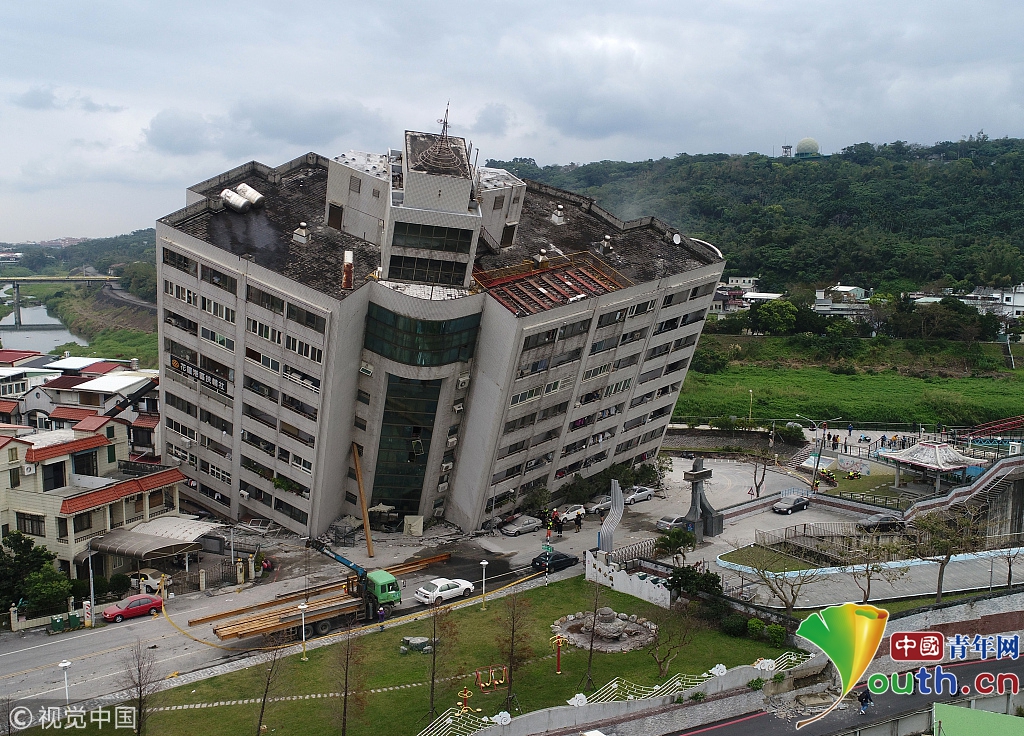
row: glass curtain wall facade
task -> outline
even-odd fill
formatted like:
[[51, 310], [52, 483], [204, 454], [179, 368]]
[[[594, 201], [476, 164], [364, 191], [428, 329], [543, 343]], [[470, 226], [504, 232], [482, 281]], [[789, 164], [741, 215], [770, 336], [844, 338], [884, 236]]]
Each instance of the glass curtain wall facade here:
[[418, 514], [420, 500], [442, 381], [406, 379], [389, 374], [372, 495], [372, 505], [382, 502], [395, 506], [399, 513]]
[[452, 320], [437, 321], [419, 320], [397, 314], [371, 302], [368, 308], [364, 341], [365, 348], [384, 357], [407, 365], [420, 366], [440, 366], [460, 361], [465, 362], [473, 357], [481, 315], [479, 313]]

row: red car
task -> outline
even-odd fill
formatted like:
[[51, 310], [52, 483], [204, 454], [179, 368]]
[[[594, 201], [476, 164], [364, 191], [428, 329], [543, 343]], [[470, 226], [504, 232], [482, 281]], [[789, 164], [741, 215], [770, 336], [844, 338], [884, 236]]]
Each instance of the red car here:
[[120, 622], [127, 618], [149, 615], [161, 612], [163, 602], [160, 597], [148, 594], [138, 594], [129, 597], [103, 610], [102, 615], [104, 620], [108, 622]]

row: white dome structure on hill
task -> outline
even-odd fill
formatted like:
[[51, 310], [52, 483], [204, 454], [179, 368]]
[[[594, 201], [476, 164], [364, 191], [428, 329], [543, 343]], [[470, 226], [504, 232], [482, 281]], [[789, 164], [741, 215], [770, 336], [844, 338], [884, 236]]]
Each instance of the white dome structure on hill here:
[[795, 158], [815, 158], [820, 156], [820, 147], [817, 141], [812, 138], [808, 137], [802, 139], [797, 143], [796, 148]]

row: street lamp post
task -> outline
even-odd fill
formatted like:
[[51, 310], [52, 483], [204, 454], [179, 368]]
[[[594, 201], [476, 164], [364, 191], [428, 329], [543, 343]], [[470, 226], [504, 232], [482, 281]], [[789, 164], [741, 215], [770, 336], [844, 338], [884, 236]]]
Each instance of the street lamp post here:
[[91, 546], [92, 542], [91, 536], [88, 541], [89, 581], [90, 599], [89, 624], [90, 628], [95, 628], [95, 606], [94, 583], [93, 567]]
[[752, 393], [753, 395], [752, 389], [748, 389], [750, 398], [749, 406], [748, 411], [748, 422], [752, 422]]
[[486, 610], [486, 569], [488, 564], [488, 560], [482, 560], [480, 563], [482, 570], [482, 606], [481, 610]]
[[68, 674], [68, 669], [72, 664], [68, 659], [63, 659], [58, 666], [63, 670], [64, 678], [64, 683], [66, 699], [66, 705], [70, 705]]
[[[814, 467], [812, 473], [812, 494], [816, 492], [817, 486], [817, 477], [818, 469], [820, 464], [821, 454], [824, 448], [824, 435], [817, 451]], [[831, 419], [815, 421], [797, 413], [796, 416], [805, 420], [812, 424], [816, 444], [818, 443], [817, 434], [819, 424], [825, 425], [829, 422], [835, 422], [841, 420], [842, 417], [836, 417]]]
[[305, 619], [305, 613], [308, 607], [308, 605], [304, 602], [297, 605], [301, 615], [302, 639], [302, 654], [301, 661], [308, 661], [308, 658], [306, 654], [306, 642]]

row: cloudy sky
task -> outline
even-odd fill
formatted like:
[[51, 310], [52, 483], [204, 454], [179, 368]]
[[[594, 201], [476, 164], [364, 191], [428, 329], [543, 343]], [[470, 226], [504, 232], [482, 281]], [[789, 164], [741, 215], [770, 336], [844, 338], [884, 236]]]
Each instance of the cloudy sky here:
[[377, 150], [400, 144], [403, 129], [433, 130], [449, 99], [453, 132], [472, 139], [484, 158], [534, 157], [540, 164], [669, 157], [681, 152], [778, 153], [781, 145], [813, 135], [827, 153], [856, 142], [955, 140], [983, 128], [992, 137], [1024, 137], [1021, 27], [1024, 4], [1003, 1], [771, 2], [744, 0], [641, 2], [353, 2], [109, 2], [4, 3], [0, 10], [0, 241], [41, 240], [64, 236], [104, 236], [152, 226], [155, 219], [184, 205], [184, 187], [254, 158], [272, 166], [311, 150], [333, 157], [351, 148]]

